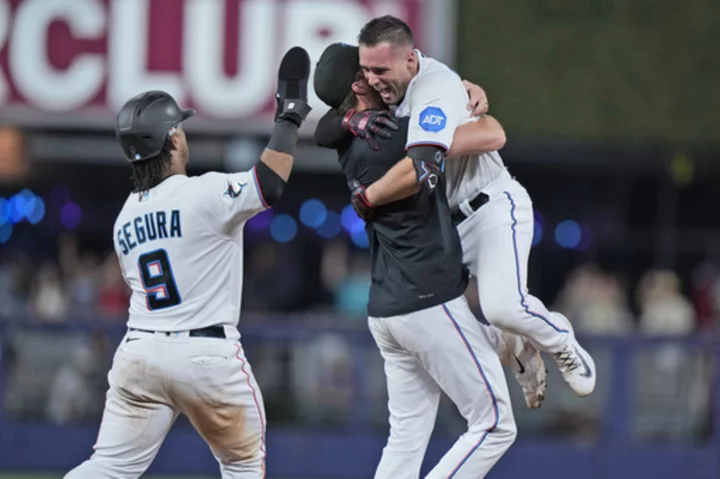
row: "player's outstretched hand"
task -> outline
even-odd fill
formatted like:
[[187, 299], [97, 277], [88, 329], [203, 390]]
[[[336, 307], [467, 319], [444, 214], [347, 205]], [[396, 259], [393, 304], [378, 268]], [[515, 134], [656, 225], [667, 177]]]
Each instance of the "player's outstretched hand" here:
[[307, 85], [310, 73], [310, 59], [306, 50], [296, 46], [287, 51], [281, 62], [278, 73], [278, 84], [276, 94], [277, 107], [274, 120], [284, 120], [292, 122], [299, 127], [312, 110], [308, 103], [307, 94]]
[[358, 112], [354, 109], [350, 109], [344, 116], [342, 122], [343, 128], [366, 140], [374, 150], [379, 150], [379, 145], [376, 138], [390, 139], [393, 133], [398, 130], [398, 125], [392, 120], [392, 113], [388, 110], [366, 110]]
[[489, 111], [489, 102], [486, 93], [482, 87], [463, 79], [463, 84], [468, 92], [470, 98], [467, 107], [473, 117], [484, 115]]
[[357, 215], [361, 218], [366, 221], [370, 220], [373, 216], [374, 212], [374, 207], [367, 199], [365, 187], [360, 184], [356, 179], [350, 182], [349, 186], [352, 192], [351, 195], [351, 203]]

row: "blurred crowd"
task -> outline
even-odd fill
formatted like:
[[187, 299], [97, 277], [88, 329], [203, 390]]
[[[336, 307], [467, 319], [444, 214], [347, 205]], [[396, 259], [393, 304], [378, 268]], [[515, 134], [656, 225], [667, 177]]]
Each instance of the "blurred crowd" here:
[[632, 332], [662, 335], [679, 335], [711, 329], [715, 326], [713, 318], [720, 309], [720, 276], [707, 265], [698, 266], [697, 280], [691, 285], [692, 297], [685, 296], [679, 276], [671, 270], [655, 269], [645, 272], [638, 281], [633, 295], [616, 276], [604, 272], [595, 265], [586, 263], [570, 272], [556, 300], [555, 308], [571, 318], [577, 331], [586, 334], [622, 335]]
[[[715, 318], [720, 316], [720, 269], [709, 262], [696, 266], [690, 284], [683, 285], [679, 276], [673, 270], [653, 269], [645, 272], [634, 286], [592, 263], [583, 264], [570, 271], [555, 299], [547, 298], [552, 307], [570, 317], [580, 334], [620, 335], [632, 332], [675, 335], [714, 329], [717, 325]], [[370, 284], [370, 265], [368, 251], [354, 247], [350, 242], [338, 239], [324, 243], [315, 259], [292, 245], [260, 240], [246, 251], [243, 297], [243, 311], [250, 313], [326, 312], [354, 319], [364, 319]], [[57, 254], [37, 264], [24, 254], [14, 254], [0, 262], [0, 318], [30, 317], [47, 322], [60, 322], [78, 319], [103, 319], [125, 321], [130, 291], [123, 280], [117, 259], [113, 251], [101, 254], [81, 249], [72, 234], [59, 238]], [[481, 311], [473, 283], [465, 294], [479, 316]], [[316, 262], [315, 269], [307, 265]]]
[[51, 259], [44, 259], [39, 264], [26, 254], [15, 252], [0, 262], [0, 316], [5, 318], [22, 317], [33, 317], [41, 321], [52, 322], [68, 321], [73, 318], [98, 317], [124, 319], [128, 306], [129, 291], [123, 279], [117, 258], [113, 251], [100, 255], [90, 251], [81, 251], [74, 236], [67, 235], [59, 238], [57, 255], [51, 255]]
[[[350, 337], [320, 328], [316, 334], [280, 344], [251, 341], [247, 348], [265, 396], [267, 409], [278, 421], [343, 425], [364, 414], [373, 428], [386, 425], [385, 390], [381, 359], [371, 344], [356, 343]], [[682, 335], [716, 328], [711, 318], [720, 316], [720, 270], [709, 263], [697, 266], [690, 284], [683, 285], [677, 273], [660, 268], [647, 271], [633, 284], [591, 262], [571, 269], [555, 298], [548, 298], [551, 307], [567, 315], [580, 335]], [[244, 267], [243, 310], [251, 322], [273, 317], [322, 318], [345, 318], [362, 330], [370, 284], [369, 253], [340, 238], [307, 248], [302, 244], [283, 244], [271, 241], [248, 241]], [[4, 409], [15, 418], [43, 419], [58, 424], [96, 421], [100, 416], [115, 339], [103, 327], [93, 330], [53, 332], [46, 327], [7, 329], [3, 343], [6, 375]], [[0, 319], [30, 318], [34, 323], [59, 324], [100, 321], [119, 325], [126, 319], [129, 295], [114, 251], [101, 254], [81, 248], [73, 235], [60, 237], [57, 252], [38, 262], [39, 255], [14, 254], [0, 261]], [[709, 363], [705, 357], [668, 345], [634, 355], [635, 367], [662, 373], [642, 376], [633, 397], [642, 412], [635, 418], [634, 431], [647, 437], [698, 437], [708, 425]], [[611, 390], [612, 352], [604, 349], [593, 352], [599, 369], [605, 372], [598, 384], [598, 394], [580, 404], [574, 401], [551, 369], [550, 383], [554, 392], [540, 414], [517, 409], [517, 417], [525, 430], [543, 433], [573, 434], [583, 440], [598, 433], [601, 412]], [[465, 426], [451, 404], [442, 403], [438, 428], [454, 434]], [[482, 316], [475, 285], [472, 281], [465, 295], [478, 318]], [[523, 402], [511, 386], [515, 401]]]

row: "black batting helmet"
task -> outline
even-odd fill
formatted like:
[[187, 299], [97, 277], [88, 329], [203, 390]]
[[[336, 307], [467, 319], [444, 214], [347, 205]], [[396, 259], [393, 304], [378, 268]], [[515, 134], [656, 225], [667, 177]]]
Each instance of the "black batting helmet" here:
[[142, 93], [128, 100], [119, 111], [116, 120], [116, 135], [126, 157], [131, 163], [145, 160], [156, 156], [161, 152], [169, 133], [183, 121], [195, 114], [195, 109], [181, 109], [171, 95], [163, 91], [154, 90]]

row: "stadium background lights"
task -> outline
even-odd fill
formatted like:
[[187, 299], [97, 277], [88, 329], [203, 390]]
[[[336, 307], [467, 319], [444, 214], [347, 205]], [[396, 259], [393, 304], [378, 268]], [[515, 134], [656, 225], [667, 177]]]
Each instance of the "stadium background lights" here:
[[0, 243], [6, 243], [12, 236], [14, 225], [24, 222], [35, 225], [42, 221], [45, 216], [46, 210], [44, 200], [28, 189], [24, 189], [7, 199], [0, 197]]

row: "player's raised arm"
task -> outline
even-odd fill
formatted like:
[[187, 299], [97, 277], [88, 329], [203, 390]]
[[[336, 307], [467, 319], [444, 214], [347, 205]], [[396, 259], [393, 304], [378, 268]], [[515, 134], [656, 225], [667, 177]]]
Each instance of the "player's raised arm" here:
[[[261, 156], [260, 162], [256, 167], [256, 171], [269, 170], [266, 181], [258, 175], [261, 190], [272, 196], [274, 200], [278, 199], [289, 177], [293, 162], [293, 157], [298, 138], [298, 129], [311, 110], [307, 100], [307, 83], [310, 72], [310, 62], [308, 54], [305, 50], [299, 47], [294, 47], [286, 53], [281, 63], [278, 76], [277, 105], [274, 128], [267, 147]], [[282, 184], [272, 177], [277, 176]]]
[[298, 139], [298, 129], [311, 110], [307, 100], [307, 84], [310, 68], [309, 56], [305, 50], [299, 47], [294, 47], [288, 51], [282, 60], [278, 75], [277, 104], [274, 127], [267, 147], [263, 152], [258, 163], [249, 171], [226, 174], [218, 173], [208, 173], [201, 178], [205, 183], [205, 189], [210, 198], [205, 207], [207, 215], [205, 219], [212, 229], [224, 235], [234, 235], [237, 228], [254, 215], [270, 207], [281, 197], [291, 172], [293, 164], [293, 157]]

